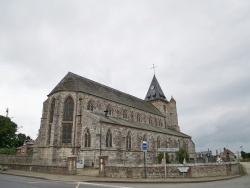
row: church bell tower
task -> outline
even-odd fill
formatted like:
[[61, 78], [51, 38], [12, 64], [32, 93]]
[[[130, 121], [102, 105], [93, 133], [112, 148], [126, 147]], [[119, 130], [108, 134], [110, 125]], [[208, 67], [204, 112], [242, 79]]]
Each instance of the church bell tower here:
[[172, 130], [180, 131], [180, 129], [178, 125], [178, 120], [177, 113], [176, 102], [172, 96], [169, 102], [168, 100], [167, 100], [161, 88], [157, 79], [156, 78], [155, 73], [145, 98], [144, 100], [149, 102], [155, 106], [165, 117], [165, 128], [174, 129]]

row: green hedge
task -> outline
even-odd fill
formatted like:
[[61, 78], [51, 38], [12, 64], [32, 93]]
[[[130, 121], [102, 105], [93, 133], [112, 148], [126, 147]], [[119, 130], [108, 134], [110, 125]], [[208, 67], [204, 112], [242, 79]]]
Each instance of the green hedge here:
[[250, 162], [250, 158], [244, 158], [239, 161], [243, 162]]
[[16, 150], [13, 148], [0, 148], [0, 154], [4, 154], [15, 155], [16, 154]]

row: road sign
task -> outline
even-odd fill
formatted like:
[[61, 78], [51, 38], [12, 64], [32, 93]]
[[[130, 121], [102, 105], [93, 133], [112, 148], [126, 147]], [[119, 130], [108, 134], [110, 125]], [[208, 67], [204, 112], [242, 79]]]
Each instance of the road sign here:
[[186, 173], [188, 171], [189, 167], [178, 167], [178, 169], [179, 171], [184, 173], [185, 172]]
[[143, 141], [142, 144], [142, 148], [144, 156], [144, 178], [146, 178], [147, 177], [146, 172], [146, 155], [145, 157], [147, 150], [148, 145], [147, 141]]
[[179, 148], [158, 148], [158, 152], [175, 152], [179, 151]]
[[143, 151], [147, 151], [147, 147], [148, 147], [147, 141], [143, 141], [142, 144], [142, 149]]

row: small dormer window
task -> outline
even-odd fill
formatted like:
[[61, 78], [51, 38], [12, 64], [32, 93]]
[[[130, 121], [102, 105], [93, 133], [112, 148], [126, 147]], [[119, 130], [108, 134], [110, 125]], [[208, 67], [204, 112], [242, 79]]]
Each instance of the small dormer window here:
[[159, 126], [162, 127], [163, 127], [163, 124], [161, 120], [159, 120]]
[[125, 109], [123, 112], [123, 118], [126, 119], [127, 119], [127, 111]]
[[151, 117], [149, 119], [149, 124], [152, 125], [153, 123], [153, 121]]
[[112, 114], [112, 110], [110, 106], [108, 109], [108, 115], [111, 116], [112, 116], [113, 112]]
[[89, 101], [87, 106], [87, 110], [93, 111], [93, 105], [92, 101]]
[[137, 122], [141, 122], [141, 115], [139, 114], [137, 114]]

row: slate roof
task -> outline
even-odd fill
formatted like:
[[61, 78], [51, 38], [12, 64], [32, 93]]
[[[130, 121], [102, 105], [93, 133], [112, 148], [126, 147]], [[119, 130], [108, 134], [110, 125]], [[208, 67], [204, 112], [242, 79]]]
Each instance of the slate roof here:
[[171, 129], [166, 129], [158, 127], [153, 126], [151, 125], [138, 122], [133, 122], [125, 119], [112, 117], [110, 116], [106, 116], [103, 114], [101, 114], [93, 112], [88, 112], [98, 118], [100, 122], [108, 123], [122, 126], [127, 127], [138, 129], [155, 132], [164, 134], [176, 136], [188, 138], [192, 138], [190, 136], [185, 134], [181, 132], [176, 131]]
[[154, 76], [151, 83], [146, 96], [145, 99], [145, 101], [149, 101], [159, 99], [167, 101], [167, 100], [157, 80], [155, 76], [154, 74]]
[[161, 112], [150, 103], [138, 98], [109, 87], [88, 79], [75, 74], [70, 72], [68, 72], [68, 73], [58, 84], [50, 93], [48, 96], [52, 95], [54, 93], [61, 91], [67, 91], [82, 92], [96, 96], [102, 98], [122, 104], [154, 114], [161, 116], [164, 116]]

